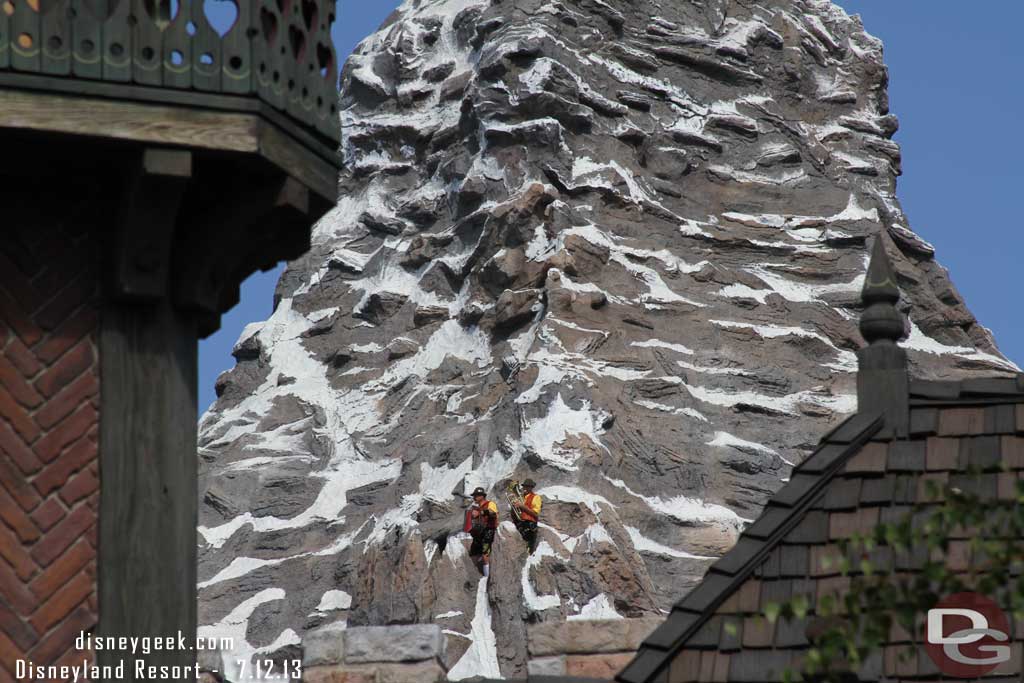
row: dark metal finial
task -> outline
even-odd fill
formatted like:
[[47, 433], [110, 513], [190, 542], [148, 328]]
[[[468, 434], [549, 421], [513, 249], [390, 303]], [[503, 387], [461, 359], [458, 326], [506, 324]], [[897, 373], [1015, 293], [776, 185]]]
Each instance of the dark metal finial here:
[[864, 309], [860, 321], [860, 331], [866, 341], [870, 344], [890, 342], [895, 343], [905, 336], [905, 317], [897, 310], [895, 304], [901, 299], [892, 265], [886, 253], [883, 238], [879, 235], [875, 240], [864, 285], [861, 294]]

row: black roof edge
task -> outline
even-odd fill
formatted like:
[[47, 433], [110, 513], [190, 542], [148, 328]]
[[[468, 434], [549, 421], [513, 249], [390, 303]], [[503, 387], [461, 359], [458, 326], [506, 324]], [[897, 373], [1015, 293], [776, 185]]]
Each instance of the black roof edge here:
[[[829, 453], [828, 462], [816, 476], [817, 480], [804, 491], [793, 505], [772, 505], [775, 496], [766, 503], [765, 509], [788, 507], [786, 516], [778, 518], [774, 530], [760, 530], [758, 534], [762, 539], [751, 537], [744, 531], [735, 545], [712, 566], [702, 581], [672, 608], [675, 619], [664, 623], [643, 641], [637, 655], [615, 679], [621, 683], [645, 683], [664, 669], [671, 657], [712, 616], [714, 612], [753, 572], [767, 555], [798, 522], [825, 486], [849, 459], [884, 427], [883, 414], [865, 412], [852, 415], [823, 438], [819, 447], [794, 472], [821, 453]], [[682, 627], [673, 638], [671, 632], [673, 621]], [[845, 446], [840, 457], [835, 457], [835, 445]], [[757, 526], [756, 519], [750, 528]]]
[[931, 399], [915, 397], [910, 400], [910, 409], [930, 408], [983, 407], [997, 405], [1014, 405], [1024, 403], [1024, 394], [1015, 394], [1002, 396], [963, 396], [953, 399]]
[[923, 401], [942, 403], [959, 403], [1024, 402], [1024, 372], [1013, 376], [976, 377], [960, 380], [929, 380], [911, 379], [910, 384], [910, 398], [912, 403], [918, 404]]
[[[819, 442], [819, 449], [826, 444], [847, 444], [857, 439], [874, 422], [882, 418], [879, 414], [871, 412], [857, 412], [841, 422], [823, 436]], [[803, 461], [805, 462], [812, 458], [813, 454]]]
[[615, 680], [621, 683], [646, 683], [664, 668], [665, 662], [664, 652], [651, 649], [642, 644], [633, 660], [617, 676]]

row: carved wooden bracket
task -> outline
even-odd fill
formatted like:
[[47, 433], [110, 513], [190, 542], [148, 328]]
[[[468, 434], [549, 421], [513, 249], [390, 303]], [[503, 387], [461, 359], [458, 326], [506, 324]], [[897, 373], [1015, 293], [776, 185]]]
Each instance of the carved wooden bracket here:
[[113, 255], [112, 294], [119, 298], [135, 300], [156, 300], [166, 295], [169, 275], [171, 250], [177, 218], [183, 194], [192, 175], [192, 154], [188, 151], [160, 149], [147, 149], [143, 151], [138, 167], [132, 170], [124, 193], [116, 226], [115, 249]]
[[153, 302], [169, 296], [176, 308], [194, 314], [198, 321], [201, 339], [219, 329], [220, 316], [239, 301], [239, 286], [252, 272], [273, 268], [279, 261], [297, 258], [310, 248], [311, 227], [331, 206], [297, 180], [278, 171], [268, 173], [266, 167], [253, 172], [225, 172], [233, 167], [223, 159], [196, 157], [189, 151], [151, 148], [143, 151], [136, 167], [132, 168], [123, 193], [114, 239], [111, 296], [133, 302]]
[[279, 176], [244, 188], [236, 188], [231, 195], [239, 199], [228, 205], [220, 205], [182, 228], [182, 236], [176, 241], [174, 293], [175, 304], [180, 308], [192, 310], [202, 314], [200, 335], [205, 336], [216, 330], [220, 314], [228, 310], [239, 301], [239, 284], [253, 272], [273, 268], [279, 260], [296, 258], [309, 249], [311, 224], [317, 219], [311, 213], [310, 191], [291, 177]]

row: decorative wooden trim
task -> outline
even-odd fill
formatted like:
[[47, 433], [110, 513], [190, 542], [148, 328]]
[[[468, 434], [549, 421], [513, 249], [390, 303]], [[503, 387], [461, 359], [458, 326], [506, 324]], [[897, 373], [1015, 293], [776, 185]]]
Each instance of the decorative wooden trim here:
[[142, 104], [152, 103], [176, 105], [203, 110], [258, 114], [281, 129], [329, 163], [340, 168], [341, 161], [336, 142], [296, 124], [291, 118], [258, 99], [236, 95], [167, 89], [134, 84], [120, 84], [97, 81], [83, 81], [66, 78], [0, 71], [0, 88], [31, 91], [41, 95], [58, 93], [76, 97], [90, 97]]
[[266, 124], [260, 126], [259, 141], [259, 150], [263, 156], [288, 172], [317, 193], [333, 202], [338, 195], [338, 174], [337, 169], [303, 147], [294, 143], [290, 138], [275, 126]]
[[321, 0], [286, 2], [267, 0], [236, 1], [238, 18], [222, 37], [208, 23], [200, 0], [179, 0], [175, 8], [166, 0], [156, 3], [146, 0], [130, 0], [90, 3], [77, 0], [45, 0], [7, 2], [0, 20], [0, 69], [69, 77], [76, 86], [102, 82], [124, 84], [133, 83], [182, 92], [196, 91], [232, 93], [268, 103], [301, 127], [337, 142], [340, 138], [337, 95], [337, 60], [330, 34], [335, 17], [334, 3]]
[[144, 102], [179, 104], [217, 110], [258, 112], [261, 108], [261, 102], [252, 98], [227, 94], [204, 93], [166, 89], [139, 84], [122, 84], [98, 81], [86, 81], [20, 72], [0, 71], [0, 87], [79, 96], [91, 96], [109, 99]]
[[141, 104], [56, 95], [45, 95], [0, 89], [0, 127], [101, 137], [195, 148], [247, 152], [258, 152], [259, 118], [252, 115], [204, 111], [163, 105]]
[[0, 128], [117, 139], [148, 144], [170, 145], [195, 150], [203, 149], [239, 153], [258, 153], [333, 203], [337, 195], [337, 167], [281, 129], [276, 122], [269, 122], [259, 113], [243, 113], [208, 110], [163, 104], [148, 104], [0, 89]]

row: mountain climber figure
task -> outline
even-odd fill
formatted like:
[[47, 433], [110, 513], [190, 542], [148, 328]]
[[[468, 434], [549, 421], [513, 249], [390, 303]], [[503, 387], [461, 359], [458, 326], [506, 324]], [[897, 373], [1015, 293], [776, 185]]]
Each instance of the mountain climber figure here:
[[542, 497], [534, 492], [537, 482], [528, 478], [522, 484], [523, 489], [526, 493], [523, 498], [523, 503], [516, 502], [512, 504], [519, 514], [520, 518], [517, 527], [523, 539], [528, 545], [529, 551], [532, 555], [536, 548], [538, 539], [538, 524], [542, 506]]
[[467, 516], [467, 526], [472, 538], [470, 550], [470, 556], [481, 570], [484, 577], [489, 577], [489, 558], [498, 523], [498, 508], [495, 502], [487, 500], [486, 490], [478, 486], [472, 493], [473, 502]]

